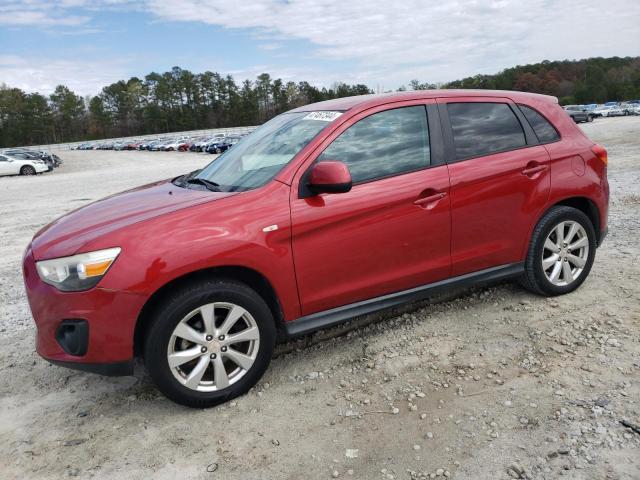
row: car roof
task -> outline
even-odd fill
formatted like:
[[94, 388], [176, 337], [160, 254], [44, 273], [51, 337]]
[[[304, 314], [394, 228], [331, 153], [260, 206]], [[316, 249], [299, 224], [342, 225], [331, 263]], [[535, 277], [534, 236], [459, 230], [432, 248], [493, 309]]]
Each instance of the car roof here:
[[345, 111], [353, 109], [365, 109], [389, 103], [411, 100], [459, 97], [486, 97], [509, 98], [516, 102], [520, 101], [547, 102], [558, 103], [557, 97], [524, 92], [500, 90], [488, 90], [447, 89], [435, 90], [422, 90], [364, 95], [339, 98], [315, 103], [303, 106], [289, 112], [299, 112], [323, 110]]

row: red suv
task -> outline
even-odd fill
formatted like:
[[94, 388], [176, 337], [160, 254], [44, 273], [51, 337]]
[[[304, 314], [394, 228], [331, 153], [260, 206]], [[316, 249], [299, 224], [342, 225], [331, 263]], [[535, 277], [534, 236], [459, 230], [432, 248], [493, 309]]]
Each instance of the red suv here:
[[106, 198], [60, 218], [37, 233], [24, 256], [24, 277], [30, 305], [38, 329], [37, 352], [52, 363], [110, 375], [131, 375], [134, 356], [143, 356], [148, 372], [163, 393], [176, 402], [195, 407], [208, 407], [242, 394], [257, 382], [269, 364], [278, 332], [288, 337], [339, 324], [356, 316], [427, 297], [449, 288], [512, 277], [540, 296], [572, 292], [586, 279], [607, 229], [608, 191], [606, 151], [587, 138], [552, 97], [514, 92], [430, 90], [345, 98], [305, 106], [275, 117], [203, 169]]

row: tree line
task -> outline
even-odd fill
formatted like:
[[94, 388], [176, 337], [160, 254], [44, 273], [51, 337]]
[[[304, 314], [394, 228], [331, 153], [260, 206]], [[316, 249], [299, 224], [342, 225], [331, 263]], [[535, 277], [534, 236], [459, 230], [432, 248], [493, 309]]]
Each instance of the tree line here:
[[575, 61], [544, 61], [539, 63], [509, 68], [495, 75], [477, 75], [448, 83], [446, 88], [468, 88], [514, 90], [545, 94], [557, 97], [562, 105], [575, 104], [603, 103], [609, 101], [619, 101], [640, 99], [640, 57], [619, 57], [601, 58], [597, 57]]
[[[0, 85], [0, 147], [32, 145], [232, 126], [258, 125], [284, 111], [310, 103], [341, 97], [373, 93], [366, 85], [338, 83], [329, 88], [318, 88], [307, 82], [284, 82], [265, 73], [253, 80], [246, 80], [239, 84], [231, 76], [207, 71], [198, 75], [175, 66], [170, 72], [151, 73], [143, 78], [134, 77], [108, 85], [97, 95], [83, 98], [61, 84], [51, 95], [46, 96]], [[442, 84], [434, 84], [413, 79], [408, 86], [398, 89], [467, 88], [518, 90], [555, 95], [563, 103], [587, 103], [640, 98], [640, 57], [624, 58], [613, 57], [541, 63], [510, 68], [495, 75], [480, 75]]]
[[338, 83], [330, 88], [318, 88], [307, 82], [284, 82], [265, 73], [258, 76], [255, 81], [246, 80], [239, 85], [232, 77], [212, 72], [196, 74], [175, 66], [171, 71], [160, 74], [153, 72], [142, 79], [135, 77], [108, 85], [97, 95], [83, 98], [63, 85], [58, 85], [49, 97], [38, 93], [29, 93], [4, 85], [0, 85], [0, 146], [32, 145], [170, 132], [236, 126], [258, 125], [280, 113], [299, 106], [333, 98], [372, 93], [367, 86]]

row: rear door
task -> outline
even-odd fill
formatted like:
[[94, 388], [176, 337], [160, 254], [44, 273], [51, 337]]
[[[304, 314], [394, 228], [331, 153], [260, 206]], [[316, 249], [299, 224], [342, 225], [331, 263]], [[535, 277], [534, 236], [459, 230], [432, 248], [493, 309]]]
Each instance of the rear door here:
[[438, 100], [446, 140], [451, 186], [452, 244], [452, 277], [488, 268], [522, 261], [524, 249], [531, 227], [547, 200], [550, 190], [550, 161], [548, 152], [539, 142], [522, 113], [512, 101], [506, 98], [486, 97], [457, 97]]
[[422, 100], [382, 106], [360, 114], [337, 130], [323, 145], [311, 161], [337, 160], [347, 163], [354, 182], [351, 192], [301, 198], [298, 187], [312, 163], [309, 163], [297, 173], [293, 183], [291, 203], [293, 252], [302, 311], [305, 315], [407, 289], [446, 278], [450, 270], [450, 236], [449, 179], [446, 165], [443, 161], [440, 127], [436, 106], [433, 101]]

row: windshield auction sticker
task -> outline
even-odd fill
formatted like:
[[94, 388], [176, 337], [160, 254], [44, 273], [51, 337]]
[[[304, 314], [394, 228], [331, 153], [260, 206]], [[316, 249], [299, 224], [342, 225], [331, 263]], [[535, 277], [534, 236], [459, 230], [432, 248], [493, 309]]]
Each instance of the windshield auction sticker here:
[[314, 111], [316, 112], [311, 112], [302, 119], [307, 120], [316, 120], [330, 122], [342, 115], [342, 112], [332, 111]]

